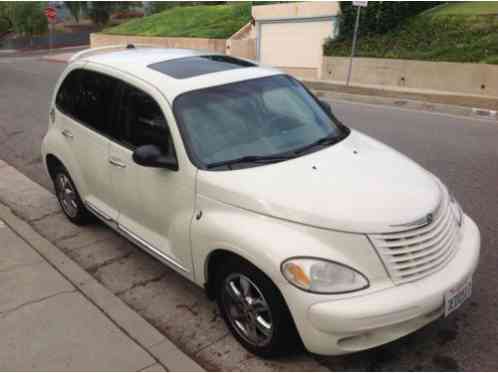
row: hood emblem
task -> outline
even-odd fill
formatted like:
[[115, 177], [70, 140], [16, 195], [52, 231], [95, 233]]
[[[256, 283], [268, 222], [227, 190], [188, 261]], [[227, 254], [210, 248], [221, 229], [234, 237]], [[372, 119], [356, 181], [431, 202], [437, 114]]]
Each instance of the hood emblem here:
[[434, 215], [433, 213], [429, 213], [423, 217], [411, 222], [407, 223], [394, 225], [389, 225], [392, 227], [404, 227], [409, 228], [420, 227], [425, 226], [431, 224], [434, 220]]

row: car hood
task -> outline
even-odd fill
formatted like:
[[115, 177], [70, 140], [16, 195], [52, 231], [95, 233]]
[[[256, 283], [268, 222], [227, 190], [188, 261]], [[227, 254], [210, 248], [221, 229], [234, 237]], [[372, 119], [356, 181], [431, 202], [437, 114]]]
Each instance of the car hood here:
[[402, 230], [399, 226], [419, 220], [436, 209], [442, 197], [443, 190], [436, 178], [413, 161], [389, 147], [359, 132], [352, 130], [349, 136], [339, 143], [319, 151], [301, 157], [278, 163], [230, 171], [198, 171], [198, 193], [209, 198], [237, 207], [266, 215], [321, 228], [360, 233], [381, 233]]

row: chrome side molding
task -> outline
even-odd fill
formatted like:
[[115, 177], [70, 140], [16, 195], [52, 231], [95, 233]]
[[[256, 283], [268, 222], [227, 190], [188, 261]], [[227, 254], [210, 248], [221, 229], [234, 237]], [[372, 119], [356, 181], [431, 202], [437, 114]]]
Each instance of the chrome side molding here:
[[187, 273], [190, 271], [184, 267], [170, 257], [163, 253], [158, 249], [134, 233], [125, 227], [118, 224], [117, 227], [120, 232], [143, 249], [164, 263], [175, 267], [183, 272]]
[[95, 214], [102, 219], [107, 221], [108, 222], [112, 222], [115, 220], [107, 214], [102, 211], [91, 203], [86, 200], [84, 202], [88, 209], [90, 210]]

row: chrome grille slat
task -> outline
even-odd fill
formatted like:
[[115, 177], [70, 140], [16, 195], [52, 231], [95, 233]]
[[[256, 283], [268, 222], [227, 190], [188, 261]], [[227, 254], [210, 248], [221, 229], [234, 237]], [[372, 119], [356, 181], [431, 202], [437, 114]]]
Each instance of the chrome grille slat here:
[[[408, 267], [412, 267], [415, 260], [419, 261], [419, 263], [425, 262], [438, 257], [441, 253], [441, 247], [436, 246], [429, 252], [424, 252], [420, 253], [415, 256], [409, 256], [405, 259], [400, 259], [394, 263], [398, 269]], [[450, 234], [447, 234], [441, 244], [445, 246], [442, 247], [446, 247], [446, 244], [454, 237]]]
[[434, 216], [434, 220], [432, 224], [426, 226], [418, 227], [410, 229], [397, 232], [393, 232], [378, 234], [373, 234], [372, 237], [377, 237], [383, 240], [388, 241], [403, 238], [408, 238], [422, 234], [423, 234], [433, 229], [437, 226], [440, 220], [445, 217], [447, 210], [445, 207], [449, 201], [445, 200], [439, 207], [436, 212]]
[[403, 231], [380, 234], [373, 234], [369, 236], [393, 281], [398, 284], [417, 280], [435, 272], [442, 268], [451, 258], [455, 251], [458, 232], [458, 227], [447, 193], [435, 214], [435, 219], [428, 225]]
[[379, 247], [381, 251], [388, 254], [393, 255], [413, 254], [421, 251], [425, 251], [438, 244], [444, 236], [451, 232], [452, 219], [448, 219], [441, 227], [438, 227], [439, 231], [434, 235], [431, 234], [432, 237], [422, 240], [417, 244], [412, 244], [404, 246], [398, 249], [396, 248], [387, 249], [383, 247]]
[[[416, 258], [413, 259], [418, 259], [416, 263], [417, 263], [415, 268], [419, 268], [423, 266], [423, 265], [427, 263], [431, 263], [436, 261], [447, 253], [447, 252], [450, 247], [448, 247], [448, 243], [452, 244], [453, 236], [448, 234], [447, 238], [444, 243], [443, 249], [441, 249], [437, 251], [428, 257]], [[406, 268], [411, 268], [415, 267], [413, 265], [414, 261], [412, 260], [412, 263], [408, 264], [397, 265], [397, 270], [402, 270]]]
[[433, 229], [425, 233], [421, 233], [420, 235], [408, 239], [404, 238], [396, 241], [390, 241], [387, 243], [380, 244], [378, 247], [395, 249], [400, 246], [404, 247], [408, 247], [417, 245], [427, 241], [439, 234], [443, 230], [446, 228], [451, 217], [449, 213], [446, 213], [443, 219], [440, 220], [436, 223], [431, 224], [431, 226], [434, 225]]

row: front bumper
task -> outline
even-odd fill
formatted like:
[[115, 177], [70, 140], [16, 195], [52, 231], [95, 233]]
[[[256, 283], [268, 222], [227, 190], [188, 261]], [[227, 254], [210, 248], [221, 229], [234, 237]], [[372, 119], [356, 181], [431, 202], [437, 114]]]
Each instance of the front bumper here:
[[308, 350], [316, 354], [331, 355], [338, 355], [366, 349], [381, 345], [399, 338], [412, 332], [440, 317], [444, 312], [444, 293], [460, 284], [473, 274], [478, 263], [480, 247], [480, 234], [478, 228], [471, 218], [465, 216], [461, 230], [461, 241], [453, 259], [441, 270], [429, 276], [419, 280], [361, 296], [354, 296], [343, 299], [314, 303], [307, 309], [306, 320], [295, 320], [301, 337]]

